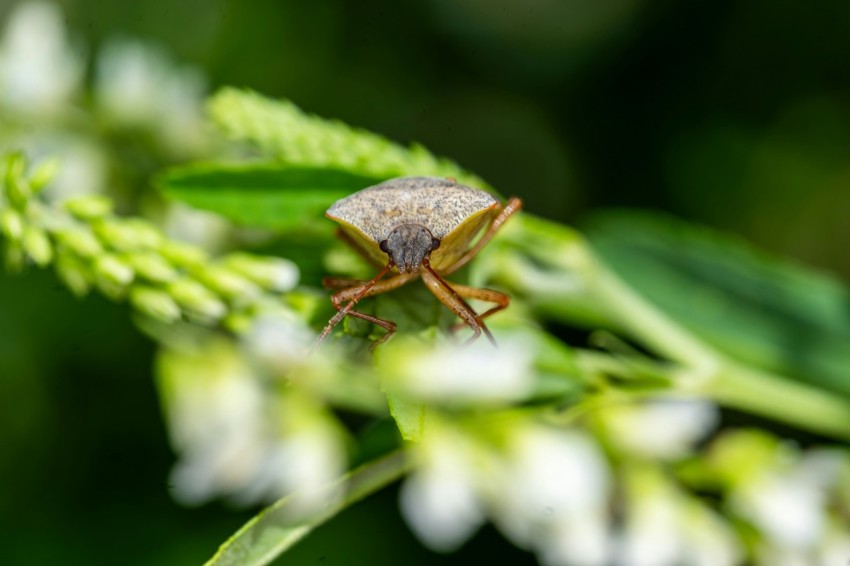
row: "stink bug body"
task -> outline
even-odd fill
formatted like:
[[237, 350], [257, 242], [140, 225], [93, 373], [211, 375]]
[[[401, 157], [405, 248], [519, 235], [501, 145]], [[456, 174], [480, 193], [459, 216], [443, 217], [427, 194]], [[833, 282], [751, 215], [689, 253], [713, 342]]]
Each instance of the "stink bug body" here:
[[[482, 319], [508, 306], [510, 299], [505, 293], [447, 282], [444, 278], [462, 267], [484, 247], [507, 219], [523, 206], [519, 198], [512, 198], [503, 206], [489, 193], [459, 184], [452, 179], [432, 177], [404, 177], [391, 180], [362, 190], [336, 202], [325, 214], [340, 225], [339, 236], [381, 271], [370, 281], [361, 281], [326, 278], [325, 285], [338, 290], [331, 299], [338, 312], [329, 322], [316, 341], [317, 346], [347, 314], [363, 319], [385, 328], [388, 332], [376, 344], [387, 340], [396, 330], [395, 323], [355, 311], [353, 307], [360, 299], [390, 291], [420, 277], [432, 293], [473, 330], [473, 341], [483, 333], [496, 344]], [[479, 316], [464, 299], [475, 299], [496, 303], [493, 307]], [[486, 227], [484, 234], [475, 242], [475, 236]]]

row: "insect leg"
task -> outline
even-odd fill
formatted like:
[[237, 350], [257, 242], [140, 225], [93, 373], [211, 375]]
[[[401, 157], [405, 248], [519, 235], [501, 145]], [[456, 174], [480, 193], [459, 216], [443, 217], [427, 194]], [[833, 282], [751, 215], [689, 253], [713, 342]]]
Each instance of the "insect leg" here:
[[496, 305], [478, 316], [483, 319], [495, 313], [508, 307], [512, 298], [504, 293], [489, 289], [483, 288], [472, 287], [452, 282], [448, 282], [453, 289], [462, 297], [466, 298], [495, 303]]
[[[333, 289], [337, 290], [350, 288], [360, 286], [369, 282], [365, 280], [351, 279], [332, 277], [325, 277], [322, 281], [323, 286], [327, 289]], [[398, 275], [387, 280], [387, 282], [394, 281], [399, 278], [404, 278], [404, 281], [400, 282], [399, 286], [419, 276], [418, 272], [411, 274]], [[365, 296], [371, 296], [375, 293], [370, 292]]]
[[496, 217], [492, 220], [486, 231], [472, 247], [460, 258], [452, 265], [445, 269], [441, 270], [444, 275], [448, 275], [458, 270], [471, 260], [492, 238], [506, 221], [510, 216], [522, 209], [522, 201], [516, 197], [512, 197], [507, 202]]
[[[462, 297], [466, 299], [472, 299], [495, 303], [493, 307], [479, 315], [482, 320], [508, 307], [511, 299], [509, 295], [490, 289], [472, 287], [452, 282], [446, 282]], [[464, 326], [461, 322], [452, 327], [450, 331], [455, 332]]]
[[[334, 294], [331, 298], [332, 303], [338, 311], [331, 319], [310, 348], [310, 352], [314, 351], [327, 337], [335, 326], [348, 314], [378, 324], [388, 330], [391, 335], [389, 324], [394, 329], [393, 323], [372, 317], [352, 310], [355, 304], [363, 298], [383, 293], [394, 289], [404, 284], [413, 278], [412, 274], [402, 275], [383, 281], [379, 281], [394, 265], [390, 263], [373, 279], [360, 285], [344, 289]], [[385, 336], [379, 342], [386, 340], [389, 336]], [[377, 320], [387, 323], [387, 325], [381, 324]]]
[[496, 342], [489, 330], [479, 316], [448, 283], [437, 274], [430, 265], [427, 259], [422, 264], [424, 269], [420, 271], [423, 280], [430, 291], [472, 329], [473, 335], [467, 342], [475, 341], [483, 331], [489, 341], [495, 346]]

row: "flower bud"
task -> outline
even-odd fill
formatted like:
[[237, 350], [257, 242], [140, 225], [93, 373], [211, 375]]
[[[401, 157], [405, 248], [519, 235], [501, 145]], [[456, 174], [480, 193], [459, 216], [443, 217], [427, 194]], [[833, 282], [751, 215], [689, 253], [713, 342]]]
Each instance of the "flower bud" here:
[[102, 195], [84, 195], [67, 200], [63, 204], [66, 210], [76, 217], [85, 220], [91, 220], [103, 217], [109, 215], [112, 211], [113, 202], [110, 199]]
[[180, 242], [165, 240], [159, 244], [158, 250], [162, 256], [176, 266], [190, 268], [201, 266], [207, 261], [207, 253], [198, 247]]
[[6, 194], [9, 201], [14, 207], [21, 209], [25, 207], [27, 202], [31, 196], [31, 189], [29, 183], [26, 179], [19, 177], [8, 177], [6, 181]]
[[137, 219], [120, 220], [116, 219], [102, 219], [94, 224], [93, 228], [100, 239], [111, 248], [120, 251], [131, 251], [154, 248], [158, 246], [162, 239], [158, 231], [145, 221]]
[[11, 209], [5, 208], [0, 215], [0, 229], [5, 236], [11, 240], [16, 241], [20, 240], [23, 236], [24, 224], [22, 217], [19, 213]]
[[250, 281], [239, 275], [239, 274], [221, 266], [208, 266], [198, 271], [198, 278], [211, 289], [220, 295], [228, 299], [235, 300], [243, 300], [258, 296], [261, 293], [259, 288]]
[[187, 314], [193, 315], [204, 322], [213, 322], [224, 316], [227, 311], [226, 305], [211, 291], [199, 283], [188, 278], [184, 278], [173, 282], [168, 286], [167, 291], [181, 307], [187, 310]]
[[297, 266], [290, 261], [282, 258], [262, 258], [246, 254], [237, 253], [230, 255], [224, 260], [224, 264], [231, 269], [250, 279], [257, 284], [266, 289], [277, 292], [284, 292], [293, 289], [299, 280], [299, 271]]
[[95, 274], [95, 279], [100, 289], [107, 295], [113, 298], [119, 298], [123, 296], [127, 287], [134, 277], [134, 271], [125, 261], [114, 255], [103, 255], [97, 259], [94, 266]]
[[167, 283], [177, 279], [178, 273], [176, 269], [164, 259], [155, 253], [151, 252], [140, 252], [129, 255], [127, 259], [139, 277], [143, 278], [155, 283]]
[[79, 297], [84, 296], [90, 289], [93, 278], [90, 267], [78, 259], [75, 255], [60, 247], [57, 250], [57, 256], [55, 264], [55, 268], [58, 276], [72, 292]]
[[59, 243], [80, 257], [91, 259], [103, 254], [103, 247], [98, 239], [87, 229], [76, 227], [59, 230], [55, 235]]
[[3, 171], [7, 182], [9, 178], [19, 178], [23, 176], [26, 170], [27, 164], [27, 160], [25, 154], [20, 151], [15, 151], [4, 156], [2, 161]]
[[29, 183], [24, 179], [24, 175], [27, 165], [26, 157], [20, 152], [15, 152], [6, 156], [4, 160], [4, 169], [5, 192], [8, 199], [15, 207], [20, 208], [24, 206], [30, 195], [30, 190]]
[[166, 292], [152, 287], [142, 286], [134, 286], [130, 292], [130, 301], [138, 310], [148, 315], [168, 323], [174, 322], [179, 319], [181, 315], [181, 311], [179, 307], [172, 297]]
[[59, 161], [56, 159], [48, 159], [38, 164], [38, 165], [30, 176], [30, 186], [33, 194], [37, 194], [53, 179], [59, 168]]
[[250, 330], [254, 322], [254, 316], [247, 312], [242, 311], [238, 312], [233, 312], [226, 316], [223, 321], [223, 325], [227, 330], [236, 334], [242, 334]]
[[38, 265], [43, 267], [49, 263], [53, 257], [53, 249], [49, 239], [44, 231], [33, 226], [28, 226], [24, 228], [22, 243], [24, 249], [28, 256]]

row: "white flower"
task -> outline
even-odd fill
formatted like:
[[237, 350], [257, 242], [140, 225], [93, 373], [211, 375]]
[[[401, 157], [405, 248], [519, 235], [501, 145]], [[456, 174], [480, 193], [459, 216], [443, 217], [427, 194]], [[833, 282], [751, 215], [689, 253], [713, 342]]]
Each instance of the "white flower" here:
[[81, 138], [57, 133], [55, 134], [37, 134], [30, 144], [28, 140], [21, 142], [36, 158], [41, 155], [55, 157], [59, 162], [59, 167], [55, 176], [45, 189], [45, 197], [52, 201], [61, 201], [87, 194], [103, 192], [107, 184], [108, 159], [102, 148], [95, 143]]
[[152, 128], [159, 132], [163, 140], [171, 149], [176, 150], [201, 143], [202, 131], [202, 102], [205, 91], [205, 79], [200, 71], [189, 68], [176, 68], [161, 49], [148, 43], [125, 39], [113, 39], [106, 44], [97, 60], [95, 91], [97, 103], [112, 119], [123, 125]]
[[608, 408], [601, 414], [613, 442], [626, 451], [649, 458], [670, 460], [685, 456], [691, 452], [696, 444], [716, 427], [719, 419], [716, 406], [711, 402], [699, 399], [673, 398], [652, 401], [640, 404], [619, 405]]
[[185, 503], [198, 504], [218, 495], [239, 493], [251, 484], [266, 447], [262, 434], [263, 424], [261, 420], [263, 393], [250, 371], [241, 361], [233, 348], [224, 342], [208, 342], [204, 352], [186, 354], [175, 351], [164, 351], [159, 356], [160, 381], [172, 443], [179, 455], [172, 477], [175, 497]]
[[521, 546], [533, 544], [543, 529], [596, 511], [605, 505], [609, 490], [609, 477], [607, 465], [598, 448], [589, 438], [576, 432], [560, 430], [537, 425], [530, 425], [518, 428], [509, 436], [508, 447], [497, 492], [489, 494], [497, 509], [497, 524]]
[[65, 103], [79, 86], [84, 70], [80, 52], [68, 43], [59, 9], [53, 4], [45, 2], [26, 2], [18, 5], [10, 15], [0, 47], [0, 101], [16, 110], [32, 114], [55, 110]]
[[192, 208], [181, 203], [174, 203], [169, 206], [163, 225], [163, 232], [171, 239], [196, 245], [210, 251], [217, 251], [223, 249], [231, 237], [232, 226], [227, 220], [215, 214]]
[[628, 503], [627, 522], [622, 541], [620, 564], [634, 566], [674, 566], [680, 563], [682, 541], [678, 535], [678, 503], [670, 493], [656, 485], [643, 485], [638, 488], [638, 492], [633, 494]]
[[299, 397], [297, 391], [271, 392], [266, 389], [232, 343], [221, 340], [207, 340], [195, 351], [166, 350], [161, 353], [158, 366], [160, 383], [171, 439], [178, 456], [172, 475], [175, 498], [187, 504], [199, 504], [216, 497], [226, 496], [240, 503], [267, 501], [293, 492], [297, 511], [310, 513], [338, 495], [332, 484], [344, 472], [345, 460], [340, 435], [332, 419], [309, 397]]
[[733, 566], [740, 562], [741, 552], [732, 530], [720, 517], [699, 500], [684, 493], [658, 468], [651, 465], [643, 466], [627, 470], [627, 481], [626, 520], [618, 550], [617, 563], [626, 566]]
[[400, 495], [401, 512], [412, 529], [430, 548], [440, 551], [450, 551], [456, 549], [472, 535], [484, 521], [484, 513], [477, 492], [474, 462], [472, 456], [474, 449], [463, 436], [439, 433], [432, 429], [427, 442], [420, 448], [425, 453], [421, 464], [404, 483]]
[[290, 507], [292, 513], [309, 513], [321, 507], [341, 495], [335, 482], [341, 477], [345, 470], [346, 462], [337, 430], [325, 419], [307, 418], [308, 424], [301, 426], [286, 436], [274, 447], [269, 464], [264, 470], [272, 486], [272, 491], [277, 494], [292, 493], [293, 497]]
[[455, 404], [471, 403], [496, 404], [522, 399], [531, 393], [534, 375], [531, 366], [535, 352], [535, 346], [528, 341], [507, 336], [499, 336], [499, 349], [495, 348], [483, 338], [470, 345], [442, 344], [434, 348], [428, 348], [416, 343], [391, 342], [389, 351], [381, 354], [391, 359], [389, 363], [382, 361], [401, 387], [412, 396], [423, 401], [444, 402]]
[[577, 432], [555, 429], [528, 421], [512, 419], [508, 422], [452, 423], [432, 414], [422, 441], [411, 446], [417, 467], [401, 490], [401, 509], [414, 532], [430, 547], [442, 551], [455, 549], [474, 533], [487, 515], [516, 545], [534, 550], [546, 564], [604, 564], [607, 556], [608, 536], [606, 509], [609, 493], [609, 476], [606, 462], [592, 440]]
[[850, 526], [840, 523], [836, 525], [832, 525], [825, 535], [817, 554], [819, 559], [817, 563], [820, 566], [830, 566], [836, 564], [846, 563], [850, 554]]
[[732, 529], [722, 517], [697, 500], [688, 501], [683, 510], [684, 514], [680, 524], [685, 550], [682, 557], [682, 563], [691, 566], [733, 566], [740, 563], [742, 555], [740, 545]]
[[823, 529], [825, 506], [824, 494], [817, 485], [806, 481], [799, 473], [778, 472], [766, 473], [747, 483], [732, 495], [732, 506], [742, 515], [752, 521], [773, 544], [788, 551], [809, 549], [813, 547]]
[[601, 507], [581, 516], [573, 517], [555, 523], [542, 546], [538, 551], [538, 556], [543, 564], [550, 566], [565, 564], [587, 566], [602, 566], [610, 564], [612, 539], [607, 511]]
[[245, 338], [244, 343], [247, 351], [251, 357], [272, 370], [275, 375], [284, 375], [293, 367], [306, 361], [308, 356], [308, 351], [314, 339], [314, 335], [304, 322], [292, 315], [288, 315], [285, 311], [276, 314], [264, 316], [254, 322]]

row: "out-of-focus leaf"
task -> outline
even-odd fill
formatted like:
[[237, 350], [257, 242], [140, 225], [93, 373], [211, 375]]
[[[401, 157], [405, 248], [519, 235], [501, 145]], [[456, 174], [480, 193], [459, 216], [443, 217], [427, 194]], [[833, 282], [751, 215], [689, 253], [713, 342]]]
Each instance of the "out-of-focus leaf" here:
[[268, 564], [303, 538], [313, 530], [343, 510], [401, 477], [407, 469], [407, 461], [403, 453], [399, 452], [362, 466], [345, 476], [340, 482], [344, 492], [341, 498], [321, 511], [306, 517], [289, 508], [295, 500], [291, 495], [274, 503], [248, 522], [219, 548], [218, 552], [207, 562], [205, 566], [255, 566]]
[[707, 342], [736, 358], [850, 396], [850, 294], [840, 281], [767, 255], [738, 240], [661, 215], [630, 212], [610, 212], [595, 217], [589, 224], [587, 233], [595, 250], [616, 273], [665, 312]]
[[321, 221], [324, 212], [333, 202], [356, 191], [378, 183], [383, 180], [336, 169], [285, 166], [277, 164], [242, 164], [236, 165], [210, 164], [171, 169], [158, 179], [157, 185], [164, 194], [198, 208], [218, 213], [242, 225], [260, 228], [285, 229], [300, 227], [312, 221]]
[[425, 427], [427, 412], [427, 406], [419, 403], [412, 403], [403, 397], [387, 392], [387, 398], [391, 414], [404, 440], [417, 442], [421, 440], [425, 432]]

